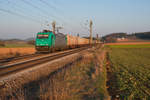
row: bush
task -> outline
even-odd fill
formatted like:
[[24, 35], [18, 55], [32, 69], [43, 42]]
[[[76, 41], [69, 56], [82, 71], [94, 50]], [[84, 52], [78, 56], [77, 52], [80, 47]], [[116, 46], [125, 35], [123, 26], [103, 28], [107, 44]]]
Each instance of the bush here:
[[0, 41], [0, 46], [4, 47], [5, 45], [4, 41]]
[[35, 45], [35, 41], [33, 40], [29, 40], [31, 41], [26, 42], [31, 45]]

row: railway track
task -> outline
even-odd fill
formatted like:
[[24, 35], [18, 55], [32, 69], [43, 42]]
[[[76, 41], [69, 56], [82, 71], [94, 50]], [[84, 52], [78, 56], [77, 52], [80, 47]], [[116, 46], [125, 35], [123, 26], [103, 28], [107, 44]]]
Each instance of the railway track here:
[[37, 65], [45, 63], [59, 58], [72, 54], [88, 49], [90, 47], [84, 47], [80, 48], [69, 50], [66, 51], [53, 54], [44, 56], [42, 57], [37, 57], [33, 59], [23, 61], [15, 63], [13, 63], [6, 65], [0, 67], [0, 78], [7, 76], [11, 74], [13, 74], [25, 69], [32, 68], [30, 67], [35, 67]]
[[29, 58], [34, 57], [41, 56], [43, 54], [29, 54], [27, 55], [20, 56], [16, 57], [12, 57], [3, 59], [0, 59], [0, 65], [2, 65], [10, 62], [14, 62], [20, 60]]

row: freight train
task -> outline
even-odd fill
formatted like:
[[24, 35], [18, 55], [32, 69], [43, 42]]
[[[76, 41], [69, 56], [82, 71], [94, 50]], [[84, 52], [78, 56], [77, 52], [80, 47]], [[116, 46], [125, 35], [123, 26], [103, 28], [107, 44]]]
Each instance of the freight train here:
[[[66, 35], [65, 35], [61, 33], [54, 34], [52, 31], [45, 30], [42, 32], [37, 33], [36, 39], [35, 46], [37, 52], [52, 52], [56, 50], [61, 50], [73, 48], [81, 47], [89, 45], [89, 39], [85, 38], [81, 38], [76, 36]], [[93, 43], [96, 43], [96, 40], [94, 40]]]

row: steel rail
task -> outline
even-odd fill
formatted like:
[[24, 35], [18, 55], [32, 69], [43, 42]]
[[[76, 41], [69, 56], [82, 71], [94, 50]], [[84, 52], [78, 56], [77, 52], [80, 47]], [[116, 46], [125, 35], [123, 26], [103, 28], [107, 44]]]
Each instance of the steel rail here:
[[16, 57], [11, 57], [3, 59], [0, 59], [0, 65], [3, 64], [14, 61], [22, 59], [31, 58], [32, 57], [41, 56], [41, 54], [27, 54], [29, 55], [24, 55]]
[[84, 50], [90, 48], [88, 47], [81, 47], [83, 48], [78, 48], [76, 49], [63, 52], [57, 54], [51, 55], [44, 57], [34, 59], [21, 62], [16, 63], [14, 64], [6, 65], [0, 68], [0, 78], [3, 77], [7, 76], [11, 74], [16, 73], [20, 71], [28, 68], [35, 67], [37, 65], [45, 63], [59, 58], [65, 57], [65, 56], [73, 54]]

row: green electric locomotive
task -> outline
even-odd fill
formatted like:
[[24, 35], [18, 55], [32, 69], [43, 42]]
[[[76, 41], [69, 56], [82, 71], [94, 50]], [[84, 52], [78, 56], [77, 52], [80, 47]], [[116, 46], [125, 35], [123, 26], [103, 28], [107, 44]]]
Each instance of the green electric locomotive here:
[[51, 52], [52, 48], [53, 49], [55, 45], [55, 40], [56, 38], [53, 32], [46, 30], [45, 30], [42, 32], [37, 33], [36, 39], [35, 46], [37, 52]]

